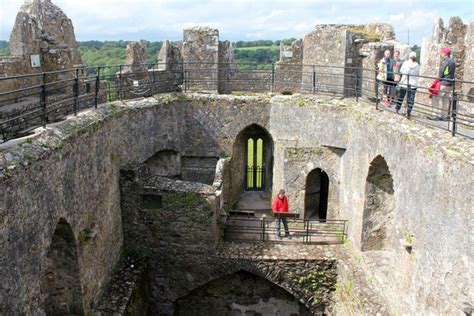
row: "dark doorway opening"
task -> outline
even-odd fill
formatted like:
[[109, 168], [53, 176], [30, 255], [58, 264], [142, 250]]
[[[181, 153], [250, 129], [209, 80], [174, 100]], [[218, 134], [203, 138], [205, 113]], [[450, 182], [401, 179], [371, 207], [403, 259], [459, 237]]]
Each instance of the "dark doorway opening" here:
[[70, 225], [62, 218], [58, 223], [55, 230], [50, 248], [48, 251], [46, 261], [46, 268], [42, 283], [42, 290], [45, 296], [45, 311], [46, 315], [85, 315], [82, 304], [81, 287], [76, 242]]
[[393, 232], [393, 223], [394, 195], [393, 179], [388, 166], [384, 158], [379, 155], [371, 162], [366, 180], [366, 191], [365, 189], [366, 198], [364, 207], [362, 233], [361, 240], [361, 251], [377, 251], [390, 249]]
[[[176, 300], [174, 304], [174, 315], [178, 316], [205, 315], [237, 315], [241, 316], [282, 315], [308, 316], [313, 314], [295, 297], [282, 288], [263, 278], [244, 271], [240, 271], [214, 280], [192, 291], [187, 295]], [[325, 309], [323, 303], [320, 307], [322, 313]]]
[[305, 197], [305, 219], [311, 219], [326, 220], [327, 218], [328, 203], [329, 185], [329, 178], [327, 174], [322, 169], [317, 168], [309, 173], [306, 180]]

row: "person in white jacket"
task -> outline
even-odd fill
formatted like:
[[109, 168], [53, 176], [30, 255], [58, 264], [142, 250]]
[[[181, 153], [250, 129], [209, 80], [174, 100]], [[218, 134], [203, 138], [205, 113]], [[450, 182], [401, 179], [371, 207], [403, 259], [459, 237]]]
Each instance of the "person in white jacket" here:
[[398, 84], [399, 91], [399, 95], [398, 99], [396, 103], [396, 112], [399, 113], [406, 94], [407, 96], [407, 110], [406, 114], [407, 118], [410, 118], [414, 103], [419, 78], [420, 66], [416, 61], [416, 52], [410, 52], [409, 57], [402, 65], [400, 71], [402, 77]]

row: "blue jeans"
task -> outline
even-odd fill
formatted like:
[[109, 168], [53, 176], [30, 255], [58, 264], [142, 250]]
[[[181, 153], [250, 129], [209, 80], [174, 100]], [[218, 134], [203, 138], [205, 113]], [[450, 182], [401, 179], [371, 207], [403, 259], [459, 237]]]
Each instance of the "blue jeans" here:
[[285, 231], [285, 236], [288, 236], [289, 234], [288, 224], [287, 219], [286, 217], [277, 217], [276, 220], [276, 232], [277, 236], [280, 236], [280, 230], [281, 226], [280, 221], [283, 222], [284, 227]]
[[396, 108], [397, 112], [401, 107], [406, 94], [407, 96], [407, 111], [408, 115], [412, 111], [415, 99], [416, 92], [417, 88], [409, 87], [408, 89], [404, 88], [400, 88], [399, 95], [396, 106]]

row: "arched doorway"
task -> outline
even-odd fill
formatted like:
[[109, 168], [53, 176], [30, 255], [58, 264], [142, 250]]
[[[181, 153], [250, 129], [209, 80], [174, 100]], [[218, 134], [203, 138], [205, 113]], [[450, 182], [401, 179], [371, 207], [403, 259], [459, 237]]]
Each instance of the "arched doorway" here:
[[77, 248], [73, 232], [69, 224], [63, 218], [57, 224], [46, 259], [46, 268], [42, 282], [42, 291], [45, 298], [44, 304], [46, 315], [84, 315], [82, 300]]
[[365, 191], [366, 197], [364, 207], [361, 242], [361, 251], [381, 250], [385, 250], [389, 248], [392, 239], [393, 229], [394, 190], [393, 185], [393, 180], [386, 162], [384, 158], [379, 155], [371, 162], [366, 180], [366, 187]]
[[240, 315], [244, 316], [271, 315], [299, 315], [304, 316], [313, 314], [292, 295], [280, 287], [263, 278], [248, 272], [240, 271], [235, 273], [216, 279], [192, 291], [187, 295], [176, 300], [174, 306], [174, 315]]
[[308, 175], [306, 179], [305, 194], [305, 210], [304, 219], [314, 219], [323, 220], [327, 219], [328, 202], [329, 186], [329, 179], [328, 175], [324, 171], [318, 168], [311, 171]]
[[273, 157], [273, 141], [269, 133], [262, 127], [256, 124], [252, 124], [241, 131], [237, 136], [233, 147], [232, 162], [232, 173], [234, 192], [239, 194], [243, 191], [270, 191], [272, 183]]

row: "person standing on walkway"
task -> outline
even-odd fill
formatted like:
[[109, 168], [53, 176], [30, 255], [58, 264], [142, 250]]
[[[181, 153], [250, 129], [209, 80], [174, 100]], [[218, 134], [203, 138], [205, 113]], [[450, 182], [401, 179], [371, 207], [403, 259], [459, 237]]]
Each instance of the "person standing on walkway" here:
[[381, 81], [383, 84], [383, 104], [390, 107], [392, 100], [392, 96], [391, 96], [394, 85], [393, 59], [391, 57], [391, 51], [387, 49], [384, 53], [384, 57], [380, 60], [377, 66], [379, 72], [377, 76], [377, 80]]
[[398, 98], [396, 105], [396, 111], [398, 114], [400, 110], [406, 94], [407, 96], [407, 110], [406, 115], [409, 120], [411, 118], [411, 114], [413, 107], [419, 78], [420, 66], [416, 61], [416, 52], [410, 52], [408, 60], [403, 63], [400, 70], [401, 78], [398, 85], [399, 89], [399, 93]]
[[288, 199], [286, 195], [285, 194], [285, 190], [281, 189], [278, 194], [274, 199], [272, 205], [272, 209], [273, 213], [276, 217], [276, 233], [277, 237], [281, 239], [280, 230], [281, 225], [280, 222], [284, 222], [283, 223], [285, 230], [285, 237], [289, 237], [290, 236], [288, 226], [287, 218], [285, 217], [281, 217], [280, 218], [279, 213], [289, 213]]
[[442, 48], [440, 53], [443, 60], [442, 61], [439, 70], [439, 76], [441, 83], [439, 94], [432, 96], [432, 107], [433, 117], [430, 119], [439, 120], [449, 120], [450, 102], [453, 90], [454, 85], [455, 71], [456, 66], [454, 61], [451, 57], [451, 49], [447, 47]]

